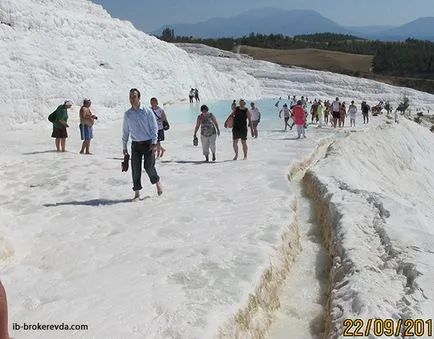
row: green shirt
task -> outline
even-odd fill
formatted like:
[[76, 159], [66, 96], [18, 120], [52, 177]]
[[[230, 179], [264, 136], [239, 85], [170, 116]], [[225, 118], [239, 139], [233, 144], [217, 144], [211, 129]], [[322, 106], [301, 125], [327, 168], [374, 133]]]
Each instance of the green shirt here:
[[60, 129], [65, 127], [63, 125], [58, 122], [61, 121], [67, 122], [68, 118], [68, 114], [66, 106], [64, 104], [59, 106], [58, 107], [55, 112], [56, 112], [56, 115], [54, 124], [53, 124], [55, 128], [59, 128]]

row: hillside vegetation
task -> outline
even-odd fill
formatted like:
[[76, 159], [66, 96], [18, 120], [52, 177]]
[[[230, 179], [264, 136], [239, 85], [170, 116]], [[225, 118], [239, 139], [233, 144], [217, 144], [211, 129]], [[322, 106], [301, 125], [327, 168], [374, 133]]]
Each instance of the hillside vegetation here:
[[355, 76], [370, 72], [373, 56], [367, 55], [360, 55], [340, 52], [309, 48], [301, 49], [282, 50], [278, 49], [267, 49], [242, 45], [236, 49], [242, 54], [246, 54], [254, 58], [268, 61], [280, 64], [286, 66], [296, 66], [321, 70], [327, 70], [332, 72], [349, 73], [354, 72]]
[[291, 65], [346, 74], [374, 79], [396, 85], [409, 87], [428, 92], [434, 94], [434, 42], [409, 39], [399, 42], [387, 42], [376, 40], [369, 40], [350, 35], [327, 33], [322, 33], [306, 35], [299, 35], [291, 37], [278, 34], [265, 35], [251, 33], [250, 35], [239, 38], [204, 39], [189, 37], [176, 36], [174, 31], [167, 28], [159, 38], [167, 42], [184, 43], [199, 43], [229, 51], [238, 51], [256, 58], [281, 64], [287, 66]]

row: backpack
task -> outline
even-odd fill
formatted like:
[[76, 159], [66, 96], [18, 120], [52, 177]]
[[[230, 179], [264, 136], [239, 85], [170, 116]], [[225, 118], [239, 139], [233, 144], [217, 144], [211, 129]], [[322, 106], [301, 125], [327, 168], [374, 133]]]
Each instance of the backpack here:
[[52, 123], [54, 123], [56, 118], [56, 111], [52, 112], [48, 117], [48, 121]]

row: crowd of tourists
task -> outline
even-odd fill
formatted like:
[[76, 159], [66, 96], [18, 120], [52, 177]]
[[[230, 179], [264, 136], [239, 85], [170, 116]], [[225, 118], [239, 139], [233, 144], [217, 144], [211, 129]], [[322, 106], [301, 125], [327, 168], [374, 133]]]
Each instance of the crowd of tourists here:
[[[165, 138], [165, 133], [169, 128], [169, 122], [164, 109], [160, 107], [157, 98], [151, 98], [148, 105], [142, 105], [140, 91], [134, 87], [129, 93], [131, 107], [125, 112], [123, 122], [123, 134], [122, 138], [124, 159], [122, 165], [123, 171], [128, 171], [130, 159], [133, 184], [134, 200], [140, 199], [142, 163], [151, 183], [156, 185], [158, 195], [161, 195], [163, 191], [155, 165], [155, 161], [161, 159], [167, 150], [161, 145]], [[279, 118], [284, 118], [284, 131], [292, 130], [295, 125], [298, 139], [306, 137], [307, 122], [310, 114], [311, 124], [316, 124], [320, 128], [329, 125], [335, 128], [345, 126], [348, 117], [351, 127], [355, 126], [357, 113], [359, 109], [353, 100], [348, 106], [336, 96], [335, 101], [316, 99], [309, 101], [307, 97], [288, 96], [289, 106], [286, 102], [278, 113]], [[249, 106], [244, 99], [232, 102], [230, 113], [224, 123], [224, 127], [232, 130], [233, 160], [238, 160], [239, 154], [240, 142], [244, 161], [248, 156], [248, 147], [247, 142], [249, 129], [253, 139], [258, 137], [258, 126], [261, 120], [261, 111], [252, 101]], [[216, 161], [216, 140], [220, 133], [220, 126], [214, 114], [210, 112], [207, 105], [201, 105], [200, 113], [197, 117], [193, 135], [193, 144], [197, 146], [199, 142], [198, 133], [200, 129], [200, 141], [205, 162]], [[66, 140], [68, 136], [68, 111], [73, 105], [72, 100], [65, 100], [48, 118], [53, 124], [52, 136], [55, 140], [55, 145], [58, 152], [66, 152]], [[79, 112], [79, 129], [82, 142], [80, 154], [91, 154], [90, 146], [93, 135], [93, 127], [98, 117], [92, 113], [91, 108], [92, 103], [89, 98], [85, 98]], [[359, 107], [363, 117], [363, 123], [368, 123], [370, 107], [364, 100]], [[190, 96], [199, 100], [197, 89], [191, 89]], [[126, 145], [131, 138], [131, 159]], [[279, 107], [280, 98], [274, 106]]]
[[[306, 121], [310, 114], [311, 119], [311, 123], [317, 123], [319, 127], [327, 126], [330, 123], [333, 128], [344, 127], [347, 117], [350, 121], [350, 127], [355, 127], [356, 121], [356, 115], [359, 110], [354, 100], [347, 106], [346, 102], [339, 99], [337, 96], [334, 101], [317, 99], [310, 101], [302, 95], [299, 100], [295, 96], [291, 97], [287, 96], [290, 101], [290, 105], [284, 104], [282, 109], [279, 112], [279, 117], [284, 116], [284, 126], [285, 132], [289, 126], [291, 130], [294, 124], [301, 123], [301, 118], [293, 112], [298, 112], [300, 105], [304, 112]], [[364, 100], [359, 107], [363, 117], [363, 123], [365, 124], [369, 123], [369, 112], [371, 111], [371, 107]], [[308, 125], [304, 122], [304, 129]], [[279, 100], [276, 104], [277, 108], [279, 105]], [[290, 125], [289, 121], [292, 119], [293, 121]]]

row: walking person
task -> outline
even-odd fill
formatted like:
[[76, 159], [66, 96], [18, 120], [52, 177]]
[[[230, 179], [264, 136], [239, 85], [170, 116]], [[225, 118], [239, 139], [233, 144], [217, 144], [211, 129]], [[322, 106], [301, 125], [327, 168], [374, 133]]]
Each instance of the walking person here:
[[337, 96], [336, 99], [332, 104], [332, 119], [333, 117], [332, 124], [335, 129], [337, 126], [338, 121], [340, 118], [340, 104], [339, 99]]
[[290, 109], [291, 109], [297, 105], [297, 100], [295, 95], [294, 95], [291, 100], [290, 103]]
[[200, 109], [201, 113], [197, 118], [193, 139], [197, 139], [197, 133], [200, 127], [201, 129], [201, 141], [203, 153], [205, 157], [205, 162], [209, 162], [209, 152], [211, 149], [212, 155], [212, 161], [216, 161], [216, 136], [220, 136], [220, 132], [218, 123], [214, 115], [210, 112], [208, 107], [206, 105], [202, 105]]
[[237, 106], [236, 101], [237, 100], [233, 100], [232, 104], [231, 105], [231, 110], [234, 111]]
[[348, 109], [348, 113], [350, 117], [350, 127], [355, 127], [355, 125], [357, 109], [356, 104], [355, 106], [354, 101], [351, 101], [351, 104]]
[[322, 128], [324, 119], [324, 107], [321, 100], [320, 99], [317, 103], [317, 116], [318, 126], [316, 127]]
[[189, 94], [189, 102], [192, 103], [193, 103], [193, 99], [195, 95], [195, 92], [193, 88], [191, 88]]
[[291, 131], [293, 126], [289, 124], [289, 120], [291, 115], [291, 112], [286, 103], [282, 106], [284, 107], [279, 111], [279, 117], [281, 120], [282, 113], [283, 111], [284, 119], [284, 130], [286, 133], [288, 127], [289, 127]]
[[55, 138], [55, 143], [57, 152], [66, 152], [66, 138], [68, 137], [67, 128], [70, 126], [67, 124], [68, 118], [68, 112], [67, 110], [71, 108], [73, 104], [72, 100], [65, 100], [63, 104], [58, 106], [55, 112], [55, 119], [53, 123], [53, 127], [52, 138]]
[[80, 117], [80, 122], [79, 126], [81, 138], [83, 142], [81, 147], [80, 154], [85, 154], [90, 155], [90, 143], [93, 137], [93, 129], [94, 121], [98, 118], [90, 112], [91, 100], [86, 98], [83, 102], [83, 105], [80, 109], [79, 115]]
[[312, 105], [310, 110], [311, 116], [311, 123], [314, 123], [314, 121], [318, 122], [318, 111], [317, 113], [318, 107], [318, 103], [316, 99], [315, 99]]
[[194, 94], [195, 100], [196, 102], [200, 102], [199, 93], [199, 92], [197, 88], [194, 89]]
[[235, 109], [229, 116], [225, 123], [225, 127], [230, 127], [228, 123], [231, 120], [233, 120], [232, 134], [233, 138], [233, 147], [235, 155], [233, 160], [238, 160], [238, 145], [240, 138], [242, 144], [244, 159], [245, 161], [247, 158], [248, 149], [247, 142], [247, 135], [248, 131], [247, 126], [247, 122], [248, 120], [251, 129], [251, 133], [253, 137], [253, 126], [251, 122], [251, 116], [249, 110], [244, 106], [246, 105], [245, 100], [241, 99], [238, 106]]
[[298, 138], [299, 140], [302, 134], [305, 139], [306, 137], [305, 132], [306, 116], [302, 101], [300, 100], [299, 99], [296, 106], [292, 108], [294, 122], [296, 126], [297, 130]]
[[254, 138], [258, 138], [258, 132], [257, 127], [260, 122], [261, 114], [258, 107], [256, 107], [254, 102], [251, 102], [251, 107], [250, 111], [251, 115], [251, 119], [253, 127], [253, 136]]
[[365, 124], [369, 123], [369, 114], [370, 106], [365, 102], [367, 101], [363, 101], [361, 105], [361, 109], [363, 117], [363, 123]]
[[155, 153], [157, 152], [158, 132], [158, 127], [157, 120], [153, 112], [146, 107], [141, 107], [140, 99], [141, 95], [138, 89], [134, 88], [130, 90], [129, 96], [131, 107], [125, 112], [123, 122], [123, 134], [122, 138], [124, 155], [128, 155], [127, 145], [130, 135], [132, 140], [131, 147], [131, 161], [134, 197], [133, 201], [140, 199], [140, 191], [142, 188], [141, 181], [142, 167], [142, 160], [144, 157], [144, 168], [150, 180], [151, 184], [155, 184], [157, 188], [157, 195], [163, 194], [160, 178], [155, 168]]
[[168, 122], [167, 117], [164, 110], [160, 107], [158, 106], [158, 102], [157, 98], [154, 97], [150, 99], [151, 109], [155, 115], [157, 119], [158, 129], [157, 152], [157, 156], [156, 159], [159, 160], [164, 154], [166, 150], [166, 149], [162, 147], [161, 142], [165, 140], [165, 134], [163, 122]]
[[345, 102], [344, 102], [340, 105], [339, 114], [340, 114], [339, 119], [339, 127], [344, 127], [346, 115], [347, 115]]
[[329, 117], [331, 109], [331, 106], [326, 104], [325, 106], [324, 115], [324, 121], [326, 128], [327, 126], [329, 121]]

